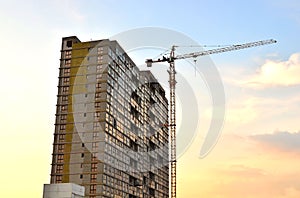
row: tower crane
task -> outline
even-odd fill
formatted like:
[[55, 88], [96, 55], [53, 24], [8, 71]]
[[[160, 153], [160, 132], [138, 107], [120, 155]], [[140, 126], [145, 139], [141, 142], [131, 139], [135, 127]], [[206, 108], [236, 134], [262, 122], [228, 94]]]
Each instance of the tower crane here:
[[175, 60], [191, 58], [195, 58], [199, 56], [203, 56], [231, 51], [260, 46], [270, 44], [276, 43], [277, 41], [273, 39], [268, 39], [270, 40], [265, 40], [247, 43], [243, 44], [233, 45], [226, 47], [218, 48], [204, 51], [194, 52], [186, 54], [180, 55], [175, 55], [175, 49], [180, 46], [173, 45], [171, 49], [169, 57], [163, 57], [156, 60], [150, 59], [146, 59], [145, 63], [146, 63], [147, 67], [151, 67], [153, 63], [164, 62], [169, 62], [169, 71], [168, 69], [169, 76], [170, 98], [170, 111], [169, 130], [171, 146], [171, 151], [170, 149], [171, 155], [170, 159], [171, 171], [171, 198], [176, 198], [176, 114], [175, 91], [176, 82], [175, 77], [176, 73], [175, 66]]

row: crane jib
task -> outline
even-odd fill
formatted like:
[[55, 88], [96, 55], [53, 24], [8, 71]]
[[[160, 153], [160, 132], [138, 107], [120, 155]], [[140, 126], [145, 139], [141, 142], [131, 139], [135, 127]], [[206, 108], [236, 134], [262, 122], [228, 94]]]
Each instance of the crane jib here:
[[[170, 115], [169, 120], [170, 118], [169, 125], [170, 141], [171, 147], [170, 151], [171, 157], [170, 163], [171, 167], [171, 172], [170, 170], [171, 176], [171, 198], [176, 198], [176, 110], [175, 83], [176, 85], [175, 74], [176, 74], [174, 60], [178, 59], [195, 58], [199, 56], [203, 56], [213, 54], [220, 53], [237, 50], [269, 44], [276, 43], [276, 40], [270, 39], [271, 40], [266, 40], [248, 43], [229, 46], [228, 47], [218, 48], [210, 50], [197, 52], [175, 56], [175, 48], [179, 46], [173, 45], [169, 57], [163, 57], [157, 60], [147, 59], [146, 63], [148, 67], [151, 67], [153, 63], [162, 62], [168, 62], [170, 66], [169, 69], [170, 103]], [[212, 143], [209, 143], [210, 148]]]
[[191, 58], [195, 58], [199, 56], [205, 56], [207, 55], [220, 53], [237, 50], [254, 47], [264, 45], [276, 43], [277, 41], [273, 39], [268, 39], [270, 40], [266, 40], [254, 42], [242, 44], [239, 44], [226, 47], [213, 49], [211, 50], [196, 52], [176, 56], [174, 59], [182, 59]]

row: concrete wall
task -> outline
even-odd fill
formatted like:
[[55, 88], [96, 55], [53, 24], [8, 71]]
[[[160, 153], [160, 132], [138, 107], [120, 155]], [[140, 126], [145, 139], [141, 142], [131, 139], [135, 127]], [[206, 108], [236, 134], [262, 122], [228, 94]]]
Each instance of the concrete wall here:
[[84, 196], [84, 191], [85, 191], [84, 187], [76, 184], [70, 183], [63, 183], [59, 184], [44, 184], [43, 198], [83, 198]]

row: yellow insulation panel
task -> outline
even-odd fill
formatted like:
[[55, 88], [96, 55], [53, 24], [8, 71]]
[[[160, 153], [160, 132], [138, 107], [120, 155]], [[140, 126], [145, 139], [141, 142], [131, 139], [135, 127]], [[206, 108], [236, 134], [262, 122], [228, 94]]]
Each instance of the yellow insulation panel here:
[[68, 109], [67, 122], [71, 124], [66, 124], [66, 134], [65, 141], [69, 143], [65, 145], [64, 166], [64, 173], [62, 180], [63, 183], [67, 183], [71, 180], [69, 179], [70, 167], [69, 167], [71, 156], [70, 154], [72, 150], [73, 133], [75, 133], [74, 121], [73, 110], [73, 94], [84, 93], [86, 90], [85, 86], [86, 82], [86, 68], [82, 66], [87, 64], [86, 56], [88, 55], [90, 44], [88, 43], [75, 43], [73, 44], [72, 53], [70, 77], [70, 87], [69, 92], [70, 90], [68, 101], [69, 102]]

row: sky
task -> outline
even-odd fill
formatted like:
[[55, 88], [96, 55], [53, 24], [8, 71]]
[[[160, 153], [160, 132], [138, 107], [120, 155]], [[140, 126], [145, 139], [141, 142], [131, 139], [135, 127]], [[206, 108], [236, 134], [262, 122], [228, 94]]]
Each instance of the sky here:
[[[217, 70], [224, 86], [226, 114], [220, 137], [214, 148], [204, 157], [199, 156], [212, 116], [213, 105], [211, 95], [214, 90], [209, 90], [203, 76], [193, 73], [192, 64], [184, 61], [179, 63], [177, 71], [193, 90], [198, 108], [199, 116], [189, 117], [183, 113], [187, 98], [182, 94], [178, 96], [178, 122], [187, 119], [195, 120], [198, 124], [192, 140], [184, 151], [178, 156], [177, 189], [178, 197], [248, 198], [252, 197], [295, 198], [300, 197], [300, 128], [299, 124], [300, 100], [300, 48], [300, 2], [296, 0], [260, 0], [244, 1], [230, 0], [226, 1], [218, 0], [154, 1], [78, 0], [50, 0], [6, 1], [0, 0], [0, 46], [1, 63], [0, 144], [1, 163], [0, 168], [0, 197], [15, 197], [36, 198], [42, 196], [43, 184], [50, 183], [51, 156], [53, 138], [61, 40], [62, 37], [75, 35], [82, 41], [97, 40], [111, 37], [132, 29], [150, 27], [156, 27], [181, 33], [201, 45], [227, 45], [267, 39], [277, 39], [276, 44], [216, 55], [208, 56]], [[138, 52], [131, 53], [133, 60], [142, 67], [144, 56], [152, 56], [160, 54], [161, 50], [151, 50], [142, 49]], [[199, 70], [203, 59], [198, 59], [196, 64]]]

